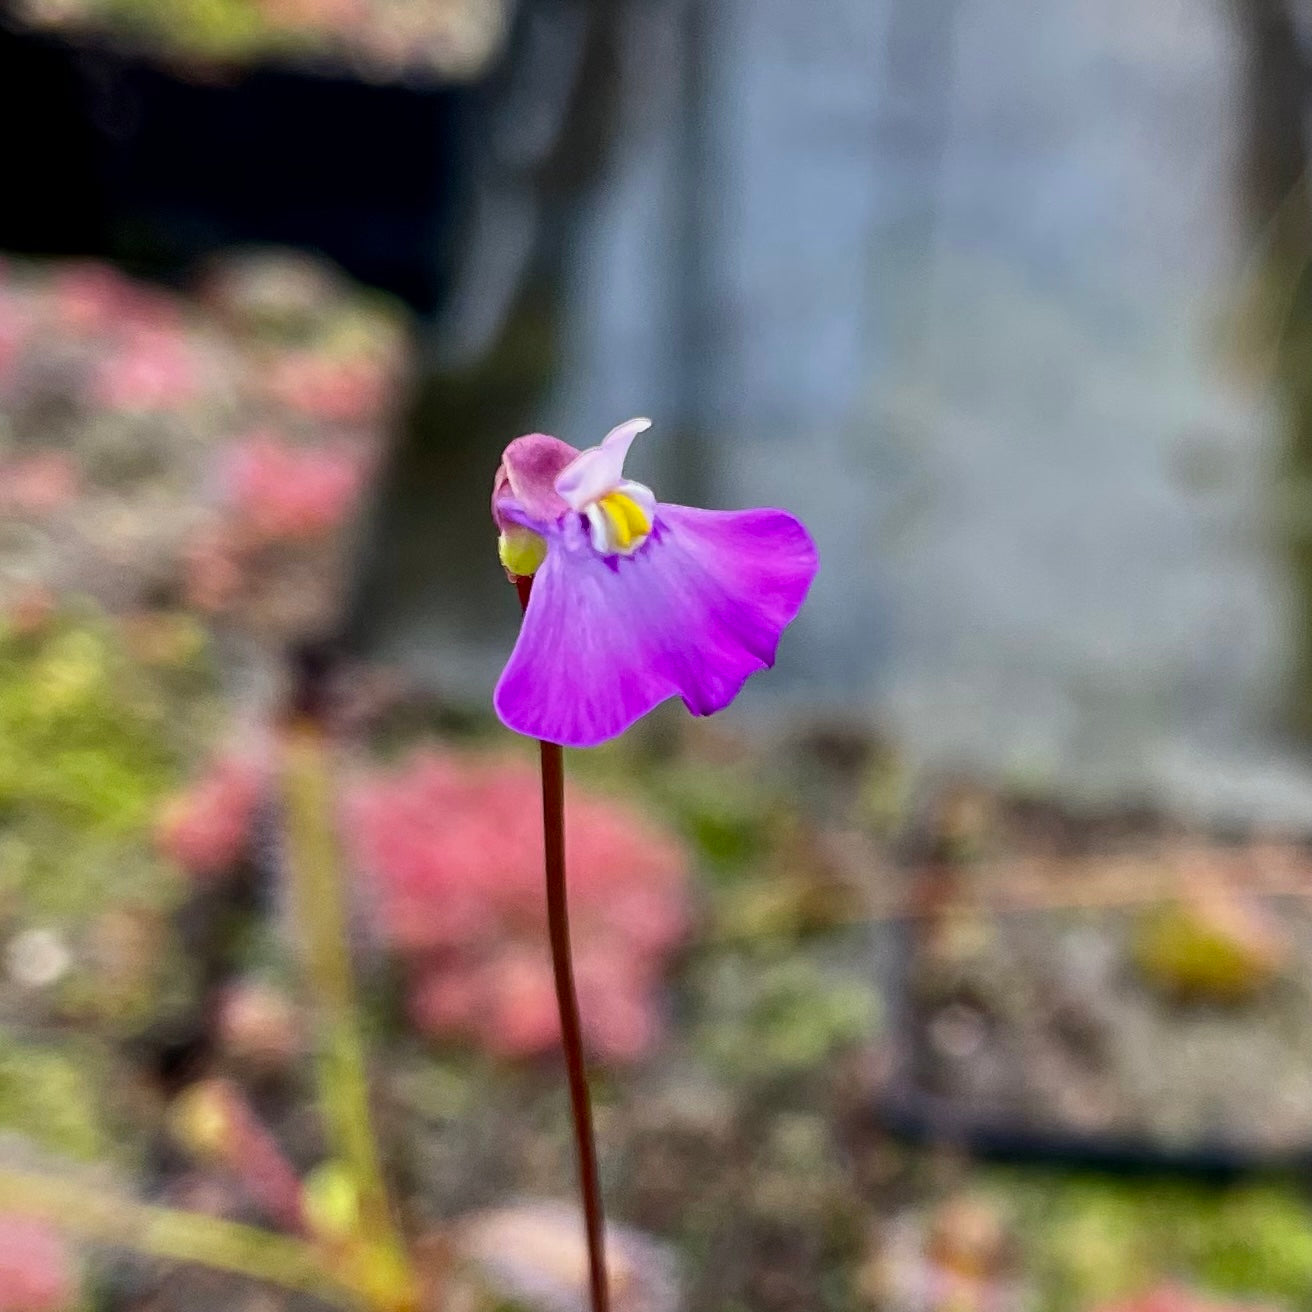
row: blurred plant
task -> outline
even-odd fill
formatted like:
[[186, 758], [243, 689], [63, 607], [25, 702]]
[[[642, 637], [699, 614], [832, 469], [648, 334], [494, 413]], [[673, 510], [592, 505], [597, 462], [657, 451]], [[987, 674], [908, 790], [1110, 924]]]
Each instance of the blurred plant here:
[[90, 397], [92, 404], [111, 410], [148, 411], [181, 409], [196, 399], [200, 392], [197, 364], [182, 328], [152, 326], [133, 329], [122, 335], [111, 352], [101, 359], [91, 380]]
[[[552, 976], [545, 945], [547, 915], [541, 888], [541, 826], [522, 800], [537, 787], [533, 769], [519, 760], [466, 758], [428, 750], [360, 782], [350, 798], [350, 827], [360, 865], [377, 885], [380, 916], [388, 937], [406, 961], [411, 980], [410, 1011], [419, 1027], [436, 1036], [471, 1038], [502, 1056], [529, 1056], [548, 1050], [560, 1039]], [[679, 845], [618, 800], [571, 788], [565, 800], [579, 985], [588, 1044], [600, 1057], [629, 1061], [647, 1052], [661, 1032], [657, 993], [665, 963], [684, 935], [688, 919], [686, 857]]]
[[355, 995], [346, 916], [346, 893], [336, 839], [337, 813], [330, 779], [327, 745], [322, 729], [308, 714], [294, 721], [285, 732], [281, 773], [286, 824], [286, 868], [300, 931], [304, 971], [315, 1002], [320, 1101], [335, 1162], [328, 1165], [326, 1178], [336, 1183], [329, 1197], [350, 1202], [332, 1209], [336, 1250], [354, 1282], [380, 1312], [410, 1312], [419, 1297], [418, 1284], [394, 1221], [371, 1126], [365, 1056]]
[[163, 7], [154, 0], [22, 0], [17, 7], [21, 18], [37, 27], [108, 32], [122, 39], [144, 43], [163, 54], [194, 60], [247, 60], [274, 55], [320, 56], [362, 68], [374, 76], [430, 71], [463, 78], [479, 72], [500, 44], [508, 16], [505, 0], [305, 0], [175, 0]]
[[1219, 887], [1197, 889], [1141, 917], [1133, 943], [1133, 957], [1140, 972], [1155, 987], [1177, 1000], [1238, 1004], [1252, 999], [1275, 979], [1289, 958], [1290, 946], [1279, 925], [1257, 905]]
[[298, 1013], [289, 996], [281, 989], [256, 979], [242, 979], [228, 987], [219, 1000], [216, 1030], [222, 1052], [235, 1067], [257, 1076], [285, 1072], [301, 1053], [305, 1045]]
[[[462, 1250], [487, 1273], [489, 1283], [499, 1296], [498, 1304], [516, 1308], [572, 1309], [578, 1306], [578, 1274], [588, 1260], [574, 1213], [556, 1202], [526, 1202], [477, 1214], [460, 1222]], [[647, 1312], [677, 1312], [681, 1305], [676, 1268], [669, 1251], [646, 1236], [626, 1228], [607, 1225], [608, 1248], [616, 1288], [623, 1291], [624, 1306]]]
[[76, 1286], [71, 1255], [56, 1230], [18, 1215], [0, 1214], [0, 1312], [65, 1312], [72, 1307], [76, 1296]]
[[354, 992], [326, 748], [321, 731], [309, 720], [296, 720], [281, 738], [280, 773], [286, 823], [285, 871], [301, 935], [304, 969], [317, 1029], [318, 1087], [329, 1147], [327, 1159], [303, 1182], [235, 1084], [212, 1078], [193, 1085], [173, 1105], [173, 1127], [178, 1138], [196, 1157], [230, 1176], [263, 1213], [292, 1234], [281, 1235], [207, 1215], [138, 1204], [68, 1179], [0, 1168], [0, 1208], [85, 1238], [184, 1262], [199, 1263], [317, 1295], [346, 1308], [364, 1308], [371, 1312], [417, 1312], [422, 1288], [396, 1225], [379, 1165], [368, 1103], [365, 1059]]
[[14, 929], [60, 923], [70, 929], [90, 923], [113, 899], [130, 870], [135, 904], [146, 911], [168, 907], [180, 889], [151, 850], [150, 831], [159, 803], [176, 785], [195, 738], [207, 736], [215, 711], [205, 642], [169, 653], [141, 651], [136, 630], [93, 615], [54, 610], [46, 602], [0, 623], [0, 902]]
[[871, 984], [823, 968], [819, 963], [792, 954], [763, 958], [758, 955], [736, 954], [715, 958], [695, 976], [703, 1003], [693, 1041], [712, 1063], [738, 1081], [776, 1081], [810, 1071], [840, 1050], [867, 1042], [879, 1019], [879, 999]]
[[1129, 1299], [1099, 1306], [1094, 1312], [1272, 1312], [1271, 1306], [1212, 1299], [1199, 1292], [1177, 1285], [1161, 1285], [1148, 1292]]
[[267, 770], [254, 755], [229, 753], [214, 759], [196, 782], [165, 804], [156, 825], [156, 841], [161, 852], [184, 870], [201, 879], [219, 878], [232, 870], [247, 848], [256, 810], [265, 789]]
[[282, 645], [320, 628], [335, 602], [345, 530], [386, 438], [388, 416], [409, 351], [402, 315], [384, 298], [354, 287], [321, 262], [269, 251], [228, 256], [217, 262], [194, 299], [149, 285], [96, 262], [0, 262], [0, 509], [17, 522], [0, 542], [0, 609], [11, 606], [34, 586], [62, 591], [72, 586], [119, 612], [180, 594], [189, 606]]
[[80, 475], [75, 460], [65, 452], [46, 451], [10, 459], [0, 467], [0, 509], [18, 515], [43, 515], [62, 508], [75, 500], [79, 492]]
[[114, 1154], [114, 1144], [103, 1123], [99, 1085], [109, 1076], [104, 1056], [89, 1043], [66, 1040], [61, 1043], [24, 1041], [0, 1029], [0, 1124], [46, 1151], [73, 1162], [92, 1163]]
[[993, 1199], [963, 1194], [948, 1199], [925, 1218], [909, 1218], [877, 1237], [860, 1275], [861, 1291], [875, 1304], [895, 1312], [1016, 1312], [1027, 1305], [1015, 1278], [1016, 1244], [1005, 1217]]
[[128, 278], [109, 265], [91, 261], [60, 261], [50, 272], [50, 308], [61, 337], [95, 338], [146, 329], [164, 330], [179, 327], [182, 313], [176, 299], [166, 292]]
[[[198, 742], [212, 740], [217, 706], [205, 628], [194, 619], [137, 610], [173, 590], [186, 545], [215, 521], [234, 535], [244, 600], [282, 566], [271, 546], [297, 547], [290, 587], [301, 598], [327, 573], [322, 554], [358, 495], [382, 435], [382, 409], [406, 349], [399, 317], [315, 267], [313, 311], [266, 330], [213, 285], [214, 309], [198, 308], [95, 263], [58, 266], [0, 263], [0, 505], [18, 525], [0, 546], [0, 912], [4, 941], [0, 1002], [59, 1021], [88, 1021], [141, 1037], [146, 1021], [165, 1030], [198, 998], [201, 966], [179, 951], [184, 927], [170, 918], [189, 890], [178, 869], [209, 881], [241, 859], [267, 778], [276, 777], [285, 791], [285, 872], [303, 939], [328, 1150], [320, 1166], [302, 1181], [236, 1084], [205, 1078], [174, 1104], [176, 1134], [209, 1171], [224, 1176], [287, 1235], [112, 1195], [100, 1180], [0, 1167], [0, 1213], [20, 1214], [33, 1237], [49, 1224], [73, 1236], [244, 1274], [372, 1312], [412, 1312], [421, 1294], [381, 1180], [372, 1133], [351, 973], [322, 734], [306, 721], [287, 729], [278, 768], [266, 769], [257, 755], [221, 754], [186, 791], [178, 792]], [[0, 1038], [0, 1117], [67, 1160], [105, 1156], [98, 1118], [86, 1116], [86, 1080], [101, 1064]], [[254, 1076], [289, 1063], [307, 1043], [274, 995], [246, 986], [225, 995], [218, 1038], [238, 1069]], [[45, 1249], [37, 1239], [19, 1244], [35, 1264], [11, 1270], [0, 1234], [0, 1307], [19, 1290], [64, 1301], [73, 1284], [33, 1283]], [[70, 578], [129, 615], [119, 622], [67, 608], [59, 594]], [[234, 432], [277, 435], [234, 444]]]
[[260, 1122], [239, 1089], [228, 1080], [209, 1078], [192, 1085], [172, 1104], [172, 1120], [175, 1137], [197, 1158], [228, 1173], [267, 1218], [283, 1229], [295, 1233], [307, 1229], [301, 1183], [271, 1134]]
[[366, 351], [320, 355], [304, 350], [293, 350], [275, 359], [269, 366], [266, 381], [270, 395], [278, 402], [311, 419], [333, 424], [358, 424], [370, 421], [384, 408], [390, 371], [386, 358]]
[[226, 476], [228, 508], [243, 536], [256, 542], [309, 540], [335, 529], [352, 510], [363, 487], [367, 470], [359, 455], [345, 448], [298, 449], [268, 432], [258, 432], [237, 443], [228, 454]]
[[1312, 1213], [1299, 1185], [1259, 1184], [1220, 1187], [1163, 1178], [1062, 1177], [998, 1172], [992, 1182], [1007, 1193], [1025, 1249], [1025, 1264], [1032, 1276], [1039, 1305], [1052, 1312], [1079, 1312], [1124, 1300], [1186, 1274], [1190, 1284], [1238, 1302], [1303, 1308], [1312, 1285]]

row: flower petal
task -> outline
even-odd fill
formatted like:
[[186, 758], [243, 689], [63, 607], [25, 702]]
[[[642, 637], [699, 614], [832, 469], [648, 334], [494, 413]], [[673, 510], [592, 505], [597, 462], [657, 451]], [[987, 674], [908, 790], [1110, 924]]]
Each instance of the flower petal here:
[[773, 664], [781, 632], [799, 611], [818, 566], [814, 545], [801, 523], [781, 510], [712, 511], [661, 503], [649, 541], [632, 556], [599, 556], [591, 547], [581, 520], [569, 520], [549, 538], [548, 557], [536, 574], [521, 633], [494, 695], [495, 707], [504, 724], [522, 734], [576, 747], [592, 746], [615, 736], [659, 703], [678, 694], [694, 714], [707, 715], [728, 705], [751, 674]]
[[573, 462], [579, 454], [575, 447], [547, 434], [534, 433], [515, 438], [505, 449], [500, 466], [495, 477], [492, 498], [492, 515], [498, 529], [504, 532], [507, 525], [500, 506], [503, 500], [510, 496], [519, 502], [527, 517], [535, 523], [524, 526], [553, 522], [567, 511], [568, 507], [553, 487], [557, 476]]
[[641, 433], [651, 427], [650, 419], [635, 418], [612, 429], [599, 446], [580, 452], [555, 480], [555, 490], [571, 509], [582, 512], [588, 505], [616, 488], [623, 480], [623, 465], [632, 442]]

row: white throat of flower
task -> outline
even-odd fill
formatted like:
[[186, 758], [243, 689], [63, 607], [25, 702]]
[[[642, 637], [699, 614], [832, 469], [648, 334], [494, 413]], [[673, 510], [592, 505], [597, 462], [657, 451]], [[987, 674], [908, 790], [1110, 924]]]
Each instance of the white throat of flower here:
[[581, 452], [555, 479], [555, 489], [569, 507], [586, 518], [593, 548], [601, 555], [632, 555], [643, 545], [652, 530], [656, 500], [651, 488], [623, 477], [623, 464], [630, 445], [636, 436], [651, 426], [648, 419], [634, 419], [613, 429], [598, 446]]

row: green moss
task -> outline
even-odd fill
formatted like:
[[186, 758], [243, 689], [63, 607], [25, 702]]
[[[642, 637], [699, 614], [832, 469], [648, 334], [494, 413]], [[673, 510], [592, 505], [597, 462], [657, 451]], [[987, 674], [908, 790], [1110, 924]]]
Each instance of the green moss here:
[[121, 651], [115, 650], [103, 629], [65, 624], [39, 639], [10, 635], [0, 636], [0, 820], [36, 814], [48, 821], [111, 837], [140, 830], [150, 818], [155, 800], [176, 778], [176, 760], [166, 741], [168, 706], [132, 669]]
[[251, 0], [172, 0], [165, 6], [155, 0], [101, 0], [94, 7], [104, 18], [141, 39], [161, 40], [197, 55], [212, 57], [236, 57], [249, 54], [262, 44], [267, 28], [257, 5]]
[[178, 996], [190, 988], [191, 973], [167, 924], [167, 914], [187, 892], [185, 883], [155, 854], [152, 833], [162, 800], [182, 784], [197, 745], [211, 739], [217, 714], [204, 644], [182, 626], [165, 621], [117, 625], [95, 614], [61, 616], [36, 633], [0, 629], [0, 933], [8, 936], [33, 925], [58, 930], [72, 948], [72, 967], [49, 1000], [67, 1017], [131, 1026], [168, 996]]
[[41, 1046], [16, 1040], [13, 1036], [0, 1030], [0, 1130], [17, 1133], [64, 1159], [89, 1162], [103, 1159], [111, 1147], [98, 1111], [102, 1097], [95, 1077], [97, 1062], [86, 1045]]
[[1231, 921], [1183, 901], [1154, 909], [1140, 920], [1133, 939], [1134, 960], [1140, 972], [1150, 983], [1169, 996], [1233, 1004], [1251, 999], [1272, 981], [1280, 965], [1280, 955], [1271, 944], [1246, 932], [1246, 923], [1231, 916]]
[[725, 874], [740, 870], [756, 860], [768, 850], [776, 821], [781, 813], [750, 773], [736, 766], [679, 763], [653, 772], [648, 780], [652, 797], [715, 873]]
[[1195, 1284], [1217, 1295], [1245, 1299], [1276, 1299], [1302, 1308], [1312, 1296], [1312, 1209], [1298, 1191], [1273, 1182], [1228, 1188], [1157, 1179], [1058, 1178], [993, 1172], [986, 1178], [1011, 1207], [1036, 1287], [1038, 1305], [1053, 1312], [1075, 1312], [1173, 1279]]
[[709, 1063], [730, 1078], [756, 1080], [795, 1075], [814, 1069], [841, 1048], [868, 1041], [876, 1032], [880, 1012], [877, 994], [863, 981], [832, 974], [810, 960], [792, 955], [765, 962], [750, 954], [722, 956], [699, 973], [697, 1013], [702, 1018], [694, 1037], [696, 1047]]

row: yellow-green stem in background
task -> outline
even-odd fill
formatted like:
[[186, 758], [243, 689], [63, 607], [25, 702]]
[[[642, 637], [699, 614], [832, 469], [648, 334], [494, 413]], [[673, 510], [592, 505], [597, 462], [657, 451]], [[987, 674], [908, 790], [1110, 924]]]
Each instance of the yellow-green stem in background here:
[[204, 1215], [155, 1206], [97, 1192], [79, 1181], [0, 1168], [0, 1212], [11, 1212], [45, 1222], [74, 1237], [172, 1261], [202, 1265], [318, 1297], [353, 1312], [365, 1307], [360, 1295], [326, 1268], [319, 1252], [301, 1240]]
[[310, 720], [298, 720], [286, 729], [283, 741], [282, 777], [286, 844], [285, 863], [303, 950], [305, 980], [318, 1023], [319, 1095], [332, 1151], [346, 1166], [359, 1193], [361, 1236], [399, 1271], [406, 1270], [404, 1247], [394, 1225], [371, 1123], [367, 1071], [351, 958], [346, 894], [335, 829], [336, 818], [328, 746], [322, 730]]

